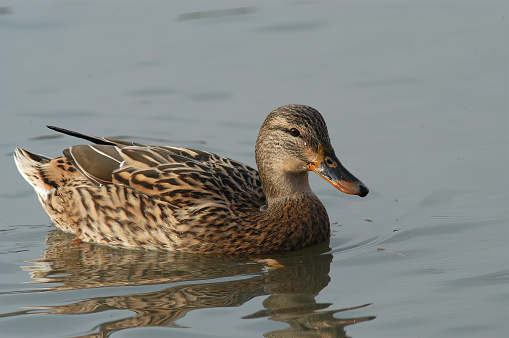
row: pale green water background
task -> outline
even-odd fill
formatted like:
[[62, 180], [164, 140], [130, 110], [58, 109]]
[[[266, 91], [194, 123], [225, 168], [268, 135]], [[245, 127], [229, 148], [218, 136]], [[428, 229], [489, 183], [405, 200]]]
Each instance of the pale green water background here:
[[[1, 176], [0, 207], [0, 337], [319, 337], [505, 337], [509, 335], [508, 128], [508, 12], [507, 1], [200, 1], [3, 1], [0, 13]], [[317, 247], [275, 257], [285, 268], [271, 270], [248, 259], [206, 258], [201, 256], [135, 252], [74, 243], [51, 225], [30, 187], [16, 171], [11, 154], [15, 146], [55, 157], [78, 140], [56, 135], [44, 127], [50, 124], [108, 137], [135, 137], [142, 142], [178, 145], [206, 149], [254, 165], [254, 142], [261, 122], [272, 108], [289, 103], [309, 104], [322, 112], [328, 124], [333, 144], [345, 166], [368, 185], [372, 192], [365, 199], [343, 195], [313, 174], [311, 185], [327, 208], [333, 225], [333, 238]]]

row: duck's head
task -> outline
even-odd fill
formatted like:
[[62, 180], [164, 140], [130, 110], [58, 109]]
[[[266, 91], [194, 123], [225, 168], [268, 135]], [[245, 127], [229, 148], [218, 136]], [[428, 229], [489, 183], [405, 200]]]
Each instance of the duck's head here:
[[291, 194], [298, 191], [306, 191], [310, 189], [307, 179], [307, 171], [313, 171], [344, 193], [356, 195], [363, 197], [367, 195], [369, 191], [365, 185], [342, 166], [332, 147], [325, 122], [320, 113], [312, 107], [301, 105], [286, 105], [273, 110], [268, 116], [261, 127], [256, 144], [256, 159], [265, 193], [268, 198]]

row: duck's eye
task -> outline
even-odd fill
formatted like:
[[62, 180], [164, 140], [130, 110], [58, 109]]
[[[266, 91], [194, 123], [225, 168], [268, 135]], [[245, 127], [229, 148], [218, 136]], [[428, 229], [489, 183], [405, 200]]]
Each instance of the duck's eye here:
[[290, 130], [290, 134], [295, 137], [299, 136], [300, 134], [299, 130], [295, 128], [291, 128]]

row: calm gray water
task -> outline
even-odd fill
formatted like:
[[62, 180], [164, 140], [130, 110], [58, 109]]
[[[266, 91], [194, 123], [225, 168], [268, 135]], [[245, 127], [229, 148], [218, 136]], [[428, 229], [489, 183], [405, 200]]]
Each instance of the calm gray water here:
[[[508, 14], [506, 1], [204, 1], [5, 1], [0, 10], [1, 180], [0, 197], [0, 336], [5, 337], [320, 337], [506, 337], [509, 331], [509, 263]], [[44, 125], [56, 125], [96, 135], [134, 139], [147, 143], [171, 144], [206, 149], [254, 165], [254, 143], [260, 124], [271, 109], [287, 103], [304, 103], [319, 109], [326, 119], [334, 147], [346, 167], [369, 186], [371, 193], [365, 199], [344, 195], [314, 175], [310, 183], [327, 208], [334, 227], [330, 243], [284, 255], [274, 255], [284, 268], [268, 268], [252, 259], [214, 258], [191, 255], [110, 249], [88, 244], [75, 245], [68, 236], [54, 229], [29, 186], [16, 171], [11, 154], [15, 146], [54, 157], [78, 140], [53, 134]]]

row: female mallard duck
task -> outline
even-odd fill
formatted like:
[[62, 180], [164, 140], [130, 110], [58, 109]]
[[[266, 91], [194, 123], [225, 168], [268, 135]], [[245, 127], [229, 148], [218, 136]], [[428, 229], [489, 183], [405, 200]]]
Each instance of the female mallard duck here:
[[80, 145], [64, 150], [64, 156], [52, 159], [16, 148], [15, 161], [21, 174], [34, 188], [45, 210], [57, 227], [66, 232], [74, 233], [78, 241], [93, 242], [109, 246], [148, 249], [176, 250], [200, 253], [242, 254], [266, 253], [298, 249], [320, 243], [330, 237], [330, 223], [325, 209], [308, 184], [308, 171], [312, 170], [344, 193], [366, 196], [369, 189], [342, 166], [331, 145], [326, 125], [320, 113], [311, 107], [300, 105], [288, 105], [273, 110], [264, 121], [256, 141], [255, 154], [259, 171], [237, 161], [204, 151], [176, 147], [147, 145], [91, 136], [55, 127], [48, 128], [91, 141], [96, 145]]

